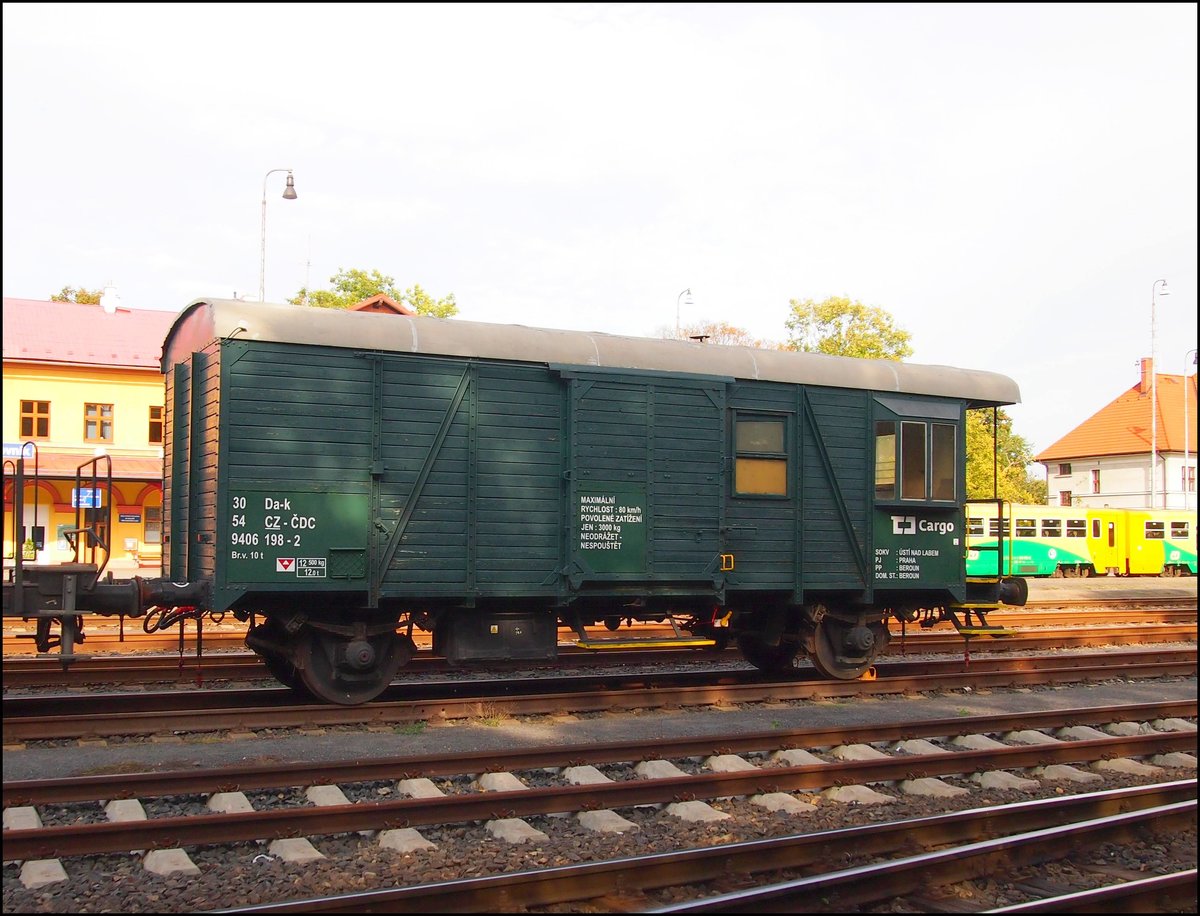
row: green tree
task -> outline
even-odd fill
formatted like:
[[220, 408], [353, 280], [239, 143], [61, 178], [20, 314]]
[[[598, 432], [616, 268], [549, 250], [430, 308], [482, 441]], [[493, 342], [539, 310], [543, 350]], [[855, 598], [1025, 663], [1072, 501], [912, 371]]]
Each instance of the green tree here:
[[445, 318], [453, 317], [458, 311], [453, 292], [440, 300], [430, 295], [418, 284], [404, 291], [396, 287], [394, 278], [375, 270], [368, 272], [361, 270], [341, 268], [329, 281], [333, 289], [319, 290], [301, 289], [296, 296], [287, 300], [290, 304], [329, 308], [347, 308], [374, 296], [382, 294], [406, 304], [419, 314]]
[[81, 304], [99, 304], [103, 290], [88, 290], [82, 287], [78, 289], [68, 286], [64, 286], [60, 293], [51, 296], [51, 301], [64, 302], [73, 302]]
[[790, 312], [785, 324], [790, 336], [784, 346], [791, 350], [864, 358], [900, 360], [912, 355], [909, 332], [895, 326], [892, 317], [885, 309], [869, 307], [845, 297], [831, 297], [819, 302], [810, 299], [789, 301]]
[[1047, 483], [1029, 474], [1028, 467], [1033, 461], [1032, 449], [1028, 441], [1013, 431], [1012, 420], [1002, 408], [996, 411], [998, 434], [996, 442], [996, 459], [993, 465], [993, 413], [991, 409], [976, 409], [967, 412], [966, 445], [967, 449], [966, 490], [967, 498], [993, 498], [993, 468], [995, 468], [996, 496], [1016, 503], [1042, 505], [1047, 501]]

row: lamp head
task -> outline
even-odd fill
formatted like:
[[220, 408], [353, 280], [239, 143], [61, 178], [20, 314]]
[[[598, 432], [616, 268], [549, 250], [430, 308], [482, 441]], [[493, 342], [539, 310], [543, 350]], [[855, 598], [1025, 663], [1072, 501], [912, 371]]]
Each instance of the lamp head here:
[[292, 172], [289, 170], [286, 182], [286, 186], [282, 196], [285, 199], [292, 200], [297, 199], [297, 194], [294, 187], [294, 180]]

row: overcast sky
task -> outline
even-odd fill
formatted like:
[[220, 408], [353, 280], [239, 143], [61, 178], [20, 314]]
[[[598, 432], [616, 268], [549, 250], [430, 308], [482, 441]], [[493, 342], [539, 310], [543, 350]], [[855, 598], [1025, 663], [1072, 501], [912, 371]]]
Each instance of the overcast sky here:
[[[789, 300], [842, 295], [887, 310], [912, 337], [912, 361], [1002, 371], [1020, 383], [1024, 403], [1009, 410], [1036, 452], [1052, 443], [1137, 381], [1136, 360], [1150, 354], [1153, 282], [1169, 281], [1156, 309], [1159, 370], [1179, 374], [1197, 339], [1197, 5], [667, 5], [3, 4], [3, 295], [46, 299], [63, 287], [117, 287], [123, 306], [178, 310], [196, 297], [258, 296], [263, 185], [267, 188], [266, 299], [281, 302], [306, 284], [323, 289], [338, 268], [374, 269], [440, 297], [453, 292], [464, 319], [653, 336], [676, 321], [723, 320], [765, 339], [784, 340]], [[285, 173], [293, 168], [298, 200], [284, 201]]]

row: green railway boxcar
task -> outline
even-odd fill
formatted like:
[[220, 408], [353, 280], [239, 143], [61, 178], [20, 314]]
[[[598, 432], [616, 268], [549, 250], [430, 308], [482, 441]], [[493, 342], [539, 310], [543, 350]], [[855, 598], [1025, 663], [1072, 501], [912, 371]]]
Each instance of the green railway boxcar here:
[[997, 600], [994, 587], [980, 601], [964, 575], [964, 410], [1014, 403], [1020, 398], [1015, 383], [997, 373], [585, 333], [220, 300], [198, 300], [183, 310], [164, 346], [167, 410], [164, 554], [172, 580], [210, 582], [212, 608], [256, 619], [248, 641], [284, 680], [334, 702], [361, 702], [378, 694], [412, 654], [412, 628], [432, 630], [436, 650], [456, 661], [554, 657], [559, 621], [579, 630], [598, 621], [671, 620], [701, 644], [735, 637], [750, 661], [778, 668], [804, 652], [828, 675], [853, 678], [865, 672], [887, 640], [886, 617], [933, 606], [964, 606]]
[[[180, 604], [253, 622], [246, 640], [281, 681], [329, 702], [358, 703], [378, 696], [415, 652], [414, 630], [432, 631], [434, 651], [456, 662], [554, 658], [559, 624], [573, 627], [583, 645], [604, 648], [629, 642], [589, 637], [588, 626], [669, 620], [681, 645], [737, 644], [748, 661], [765, 670], [786, 668], [803, 655], [827, 677], [854, 678], [867, 673], [888, 640], [887, 618], [949, 617], [963, 630], [1002, 600], [1020, 604], [1022, 590], [996, 576], [965, 575], [965, 411], [1016, 403], [1018, 386], [1004, 375], [972, 370], [459, 321], [204, 298], [183, 309], [165, 340], [164, 578], [111, 589], [94, 580], [70, 587], [81, 609], [140, 614], [150, 605]], [[33, 602], [36, 585], [18, 589]]]

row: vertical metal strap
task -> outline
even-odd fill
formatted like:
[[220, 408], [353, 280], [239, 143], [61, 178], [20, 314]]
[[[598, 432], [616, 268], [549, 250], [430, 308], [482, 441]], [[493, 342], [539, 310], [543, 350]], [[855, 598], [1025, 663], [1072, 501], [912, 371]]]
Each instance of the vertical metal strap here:
[[372, 584], [373, 592], [378, 593], [403, 535], [414, 513], [417, 504], [459, 408], [468, 390], [471, 386], [472, 366], [468, 365], [444, 415], [441, 425], [429, 450], [397, 523], [390, 536], [380, 564], [376, 567]]
[[201, 547], [199, 541], [203, 528], [201, 521], [203, 512], [207, 508], [203, 505], [205, 458], [208, 453], [205, 426], [207, 415], [206, 405], [207, 375], [208, 358], [204, 352], [192, 352], [192, 381], [190, 393], [190, 411], [188, 501], [188, 537], [186, 555], [185, 582], [202, 576]]
[[834, 470], [833, 464], [817, 425], [813, 409], [806, 390], [802, 388], [801, 393], [804, 417], [812, 434], [815, 447], [818, 453], [830, 484], [830, 490], [849, 541], [851, 551], [863, 583], [864, 588], [870, 588], [872, 583], [868, 563], [847, 506]]
[[171, 483], [170, 516], [167, 532], [170, 539], [170, 548], [166, 572], [174, 581], [187, 581], [185, 566], [187, 541], [189, 536], [187, 516], [184, 507], [190, 464], [189, 459], [190, 445], [189, 440], [188, 405], [189, 365], [178, 362], [173, 368], [171, 433], [172, 437], [170, 477]]

